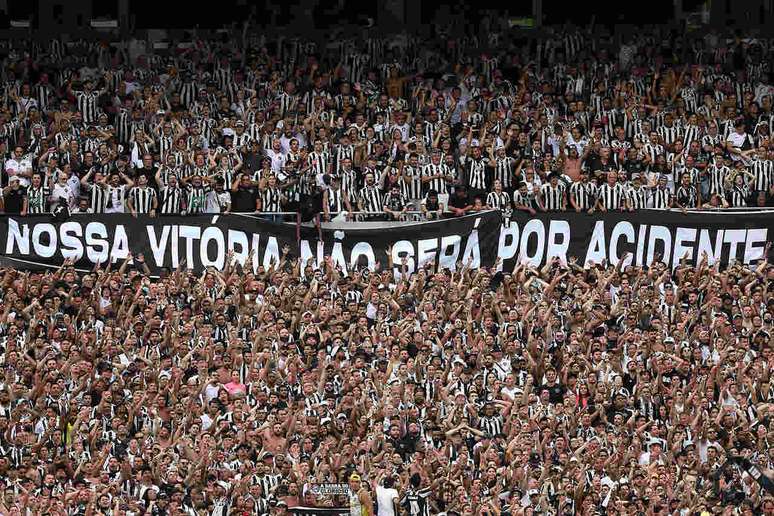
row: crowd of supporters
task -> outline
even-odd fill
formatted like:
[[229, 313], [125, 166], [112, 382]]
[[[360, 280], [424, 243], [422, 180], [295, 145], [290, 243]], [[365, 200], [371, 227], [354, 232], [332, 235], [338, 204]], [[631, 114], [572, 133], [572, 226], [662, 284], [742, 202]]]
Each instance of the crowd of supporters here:
[[[666, 265], [658, 257], [646, 267], [600, 264], [583, 269], [572, 259], [535, 268], [522, 261], [512, 270], [425, 267], [409, 275], [403, 263], [379, 264], [376, 270], [339, 271], [331, 259], [303, 262], [286, 247], [279, 262], [246, 270], [229, 255], [225, 269], [194, 273], [183, 266], [153, 279], [142, 255], [84, 272], [67, 263], [46, 273], [0, 268], [0, 515], [212, 515], [291, 514], [298, 507], [346, 507], [345, 514], [386, 516], [629, 515], [774, 514], [774, 500], [764, 487], [774, 461], [771, 370], [774, 269], [766, 260], [752, 266]], [[399, 219], [416, 210], [433, 219], [492, 207], [508, 212], [624, 210], [768, 205], [772, 195], [772, 96], [769, 42], [707, 36], [700, 40], [649, 31], [622, 41], [570, 29], [523, 47], [493, 26], [484, 38], [367, 37], [320, 43], [247, 36], [243, 43], [197, 40], [163, 56], [83, 42], [3, 47], [0, 144], [5, 212], [40, 215], [62, 205], [81, 213], [179, 214], [295, 211], [311, 197], [321, 196], [324, 218], [362, 212]]]
[[[766, 40], [723, 39], [714, 34], [700, 40], [652, 34], [622, 40], [569, 31], [517, 46], [507, 33], [492, 29], [485, 41], [465, 37], [450, 45], [441, 32], [433, 39], [371, 37], [337, 40], [327, 45], [295, 39], [268, 40], [258, 36], [227, 43], [197, 40], [158, 55], [127, 46], [83, 42], [15, 43], [3, 61], [0, 146], [4, 208], [7, 213], [38, 214], [60, 204], [80, 213], [187, 214], [241, 212], [294, 212], [314, 198], [326, 218], [374, 212], [398, 220], [410, 212], [431, 217], [455, 215], [489, 207], [508, 212], [637, 210], [642, 209], [767, 206], [773, 202], [774, 156], [770, 48]], [[659, 37], [673, 46], [659, 45]]]

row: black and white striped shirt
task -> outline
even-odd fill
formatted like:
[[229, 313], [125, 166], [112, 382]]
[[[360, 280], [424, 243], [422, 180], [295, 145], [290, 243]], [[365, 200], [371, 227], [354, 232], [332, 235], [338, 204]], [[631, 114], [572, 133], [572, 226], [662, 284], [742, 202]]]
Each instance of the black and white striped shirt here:
[[709, 146], [713, 148], [721, 144], [722, 139], [720, 134], [713, 135], [707, 134], [702, 137], [702, 147]]
[[148, 186], [138, 186], [131, 189], [129, 193], [129, 197], [136, 212], [140, 214], [148, 214], [153, 209], [153, 205], [157, 195], [155, 190]]
[[342, 170], [340, 174], [341, 185], [344, 191], [350, 195], [349, 201], [351, 202], [354, 200], [353, 195], [357, 192], [358, 182], [357, 184], [358, 179], [356, 171], [353, 168], [348, 170]]
[[210, 189], [209, 185], [205, 185], [198, 187], [189, 184], [187, 191], [186, 210], [188, 214], [201, 214], [205, 212], [207, 205], [207, 196], [211, 189]]
[[486, 171], [488, 164], [488, 158], [482, 158], [476, 159], [474, 158], [469, 158], [466, 163], [467, 181], [469, 188], [476, 190], [487, 190], [487, 176]]
[[182, 83], [178, 91], [180, 98], [181, 103], [188, 109], [194, 104], [198, 90], [198, 86], [195, 82], [191, 81], [187, 81]]
[[325, 174], [328, 173], [331, 161], [331, 157], [329, 153], [323, 151], [319, 153], [315, 152], [311, 152], [308, 157], [308, 164], [311, 168], [315, 175]]
[[551, 185], [549, 182], [541, 186], [540, 193], [544, 209], [547, 211], [560, 211], [564, 209], [564, 200], [565, 188], [563, 184], [559, 183], [555, 186]]
[[656, 209], [665, 209], [669, 208], [671, 204], [672, 194], [668, 187], [660, 188], [662, 187], [658, 187], [652, 191], [652, 207]]
[[692, 141], [699, 140], [700, 135], [701, 131], [699, 127], [694, 125], [686, 125], [683, 136], [684, 147], [687, 149]]
[[[422, 171], [422, 177], [428, 177], [438, 175], [446, 176], [450, 174], [449, 168], [444, 164], [440, 164], [436, 165], [431, 163], [425, 166]], [[444, 176], [440, 178], [435, 178], [426, 183], [428, 186], [428, 190], [430, 189], [434, 190], [440, 194], [448, 194], [447, 181]]]
[[27, 205], [27, 214], [40, 214], [47, 213], [48, 199], [51, 193], [50, 189], [46, 186], [41, 186], [36, 188], [31, 185], [28, 186], [26, 191]]
[[696, 188], [692, 185], [686, 186], [681, 185], [676, 191], [675, 196], [678, 203], [684, 208], [696, 208], [698, 203], [698, 193]]
[[90, 124], [96, 122], [98, 117], [98, 112], [97, 101], [101, 93], [97, 91], [85, 92], [86, 91], [75, 92], [78, 111], [81, 113], [83, 122], [86, 124]]
[[89, 185], [89, 202], [92, 213], [104, 213], [108, 201], [108, 197], [105, 189], [99, 185]]
[[533, 191], [523, 195], [519, 190], [513, 191], [513, 202], [514, 208], [522, 206], [534, 209], [538, 208]]
[[602, 206], [607, 210], [622, 209], [625, 205], [626, 194], [624, 186], [619, 183], [612, 185], [605, 183], [598, 188], [597, 197], [601, 203]]
[[770, 187], [772, 185], [774, 173], [774, 161], [759, 159], [755, 159], [752, 164], [751, 171], [754, 177], [753, 178], [751, 186], [754, 191], [767, 191]]
[[130, 110], [123, 108], [121, 108], [116, 118], [116, 135], [118, 142], [124, 144], [128, 143], [130, 138], [132, 135], [132, 118]]
[[500, 181], [504, 190], [509, 190], [513, 187], [514, 173], [514, 166], [516, 159], [507, 156], [503, 158], [495, 157], [494, 178]]
[[108, 185], [107, 190], [107, 195], [108, 197], [105, 209], [107, 213], [123, 213], [128, 189], [126, 185], [120, 185], [114, 188], [112, 185]]
[[268, 187], [261, 191], [261, 211], [268, 213], [276, 213], [281, 211], [282, 195], [282, 191], [276, 187]]
[[649, 188], [643, 185], [637, 188], [632, 186], [628, 191], [628, 196], [631, 207], [636, 210], [644, 209], [650, 207], [651, 192]]
[[362, 210], [370, 212], [379, 212], [383, 211], [382, 197], [380, 192], [376, 186], [366, 186], [360, 190], [359, 199], [362, 205]]
[[745, 207], [748, 205], [747, 200], [750, 194], [749, 189], [746, 185], [741, 187], [735, 186], [728, 192], [727, 201], [731, 207]]
[[410, 516], [430, 516], [431, 512], [429, 499], [432, 494], [432, 490], [428, 487], [419, 489], [408, 488], [401, 500], [401, 505], [406, 509], [406, 513]]
[[581, 210], [586, 211], [594, 207], [596, 200], [596, 187], [593, 183], [575, 182], [570, 185], [569, 192], [570, 197], [574, 202], [576, 207], [580, 208]]
[[51, 103], [51, 99], [55, 97], [55, 92], [53, 88], [50, 84], [40, 84], [35, 87], [34, 93], [40, 110], [42, 111], [46, 111]]
[[344, 145], [338, 145], [335, 150], [335, 172], [338, 173], [341, 169], [343, 161], [347, 158], [351, 160], [354, 159], [354, 146], [352, 145], [342, 146]]
[[338, 213], [344, 210], [344, 201], [346, 194], [342, 190], [340, 186], [338, 189], [329, 188], [327, 191], [327, 206], [329, 213]]
[[479, 424], [479, 428], [487, 437], [492, 438], [498, 434], [502, 433], [504, 423], [502, 416], [496, 415], [498, 416], [485, 416], [481, 417]]
[[251, 483], [260, 485], [263, 493], [267, 496], [273, 492], [274, 488], [278, 485], [281, 475], [266, 474], [260, 477], [256, 476], [252, 476]]
[[722, 195], [725, 191], [725, 183], [731, 168], [724, 166], [717, 167], [714, 163], [708, 167], [708, 169], [710, 184], [710, 194], [715, 195]]
[[296, 95], [292, 95], [285, 92], [282, 92], [277, 98], [278, 105], [279, 109], [279, 113], [280, 117], [285, 117], [290, 111], [294, 111], [298, 102], [298, 98]]
[[421, 179], [422, 172], [419, 167], [414, 167], [410, 165], [407, 165], [402, 169], [403, 183], [404, 188], [402, 189], [407, 198], [411, 200], [417, 200], [423, 198], [423, 191]]
[[510, 204], [511, 200], [509, 195], [505, 191], [497, 192], [493, 191], [488, 193], [486, 204], [490, 207], [502, 211], [506, 211], [510, 209]]
[[181, 213], [184, 205], [183, 203], [186, 196], [184, 190], [177, 186], [167, 186], [162, 187], [159, 194], [159, 205], [161, 214], [172, 215], [176, 215]]

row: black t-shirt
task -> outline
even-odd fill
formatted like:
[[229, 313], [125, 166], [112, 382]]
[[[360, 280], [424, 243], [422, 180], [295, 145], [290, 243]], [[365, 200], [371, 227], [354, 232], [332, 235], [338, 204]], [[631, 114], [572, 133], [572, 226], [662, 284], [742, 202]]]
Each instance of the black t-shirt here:
[[395, 451], [401, 455], [401, 457], [405, 460], [408, 455], [414, 451], [414, 443], [412, 443], [408, 440], [402, 438], [398, 439], [389, 438], [390, 441]]
[[244, 158], [243, 169], [251, 174], [261, 169], [262, 154], [258, 153], [249, 152]]
[[256, 201], [258, 194], [257, 188], [252, 187], [240, 188], [235, 192], [231, 192], [232, 204], [232, 212], [240, 213], [249, 212], [256, 212]]
[[4, 196], [5, 213], [17, 214], [21, 212], [23, 206], [24, 192], [25, 191], [20, 188], [16, 189], [10, 189]]
[[552, 386], [546, 385], [541, 386], [540, 390], [541, 392], [545, 390], [549, 391], [549, 400], [551, 404], [559, 403], [563, 401], [564, 388], [560, 384], [556, 383]]
[[466, 207], [470, 205], [469, 197], [467, 193], [463, 195], [459, 195], [457, 192], [450, 197], [449, 205], [455, 208], [461, 209]]

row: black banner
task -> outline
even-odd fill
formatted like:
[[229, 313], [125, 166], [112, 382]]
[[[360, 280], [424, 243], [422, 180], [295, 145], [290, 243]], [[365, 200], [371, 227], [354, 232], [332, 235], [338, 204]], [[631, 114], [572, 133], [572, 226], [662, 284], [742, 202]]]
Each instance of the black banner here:
[[[624, 265], [649, 265], [657, 255], [667, 265], [676, 266], [684, 256], [689, 264], [696, 265], [706, 252], [710, 266], [718, 262], [723, 266], [738, 261], [748, 265], [763, 258], [767, 243], [771, 242], [774, 229], [774, 211], [738, 212], [691, 212], [684, 214], [678, 211], [645, 210], [631, 213], [613, 212], [592, 215], [573, 213], [540, 214], [535, 216], [517, 214], [508, 226], [503, 227], [499, 238], [498, 255], [503, 261], [505, 270], [510, 270], [520, 258], [537, 266], [556, 256], [566, 260], [574, 256], [580, 265], [589, 266], [604, 261], [617, 265], [622, 256], [628, 252]], [[769, 259], [774, 258], [774, 253], [770, 248]]]
[[138, 218], [127, 215], [75, 215], [63, 223], [45, 215], [28, 217], [0, 216], [0, 260], [4, 265], [30, 269], [59, 266], [65, 259], [73, 259], [77, 268], [90, 270], [97, 263], [121, 263], [130, 253], [142, 253], [153, 275], [183, 265], [197, 272], [207, 267], [223, 268], [229, 249], [235, 260], [256, 270], [278, 262], [284, 245], [288, 245], [293, 255], [319, 263], [328, 255], [346, 273], [357, 267], [387, 265], [387, 251], [391, 250], [394, 264], [400, 265], [404, 256], [410, 273], [430, 261], [453, 270], [461, 261], [473, 267], [492, 266], [498, 256], [505, 271], [510, 271], [521, 259], [539, 267], [555, 256], [565, 260], [575, 257], [579, 264], [608, 263], [616, 264], [627, 251], [626, 264], [650, 264], [657, 255], [669, 265], [676, 265], [685, 255], [690, 263], [697, 263], [706, 251], [711, 264], [738, 261], [749, 264], [761, 259], [772, 234], [773, 212], [682, 213], [652, 210], [633, 213], [581, 214], [570, 213], [529, 215], [518, 214], [504, 225], [498, 212], [490, 211], [442, 221], [417, 223], [344, 224], [336, 228], [317, 229], [304, 225], [299, 232], [294, 224], [274, 223], [250, 215]]

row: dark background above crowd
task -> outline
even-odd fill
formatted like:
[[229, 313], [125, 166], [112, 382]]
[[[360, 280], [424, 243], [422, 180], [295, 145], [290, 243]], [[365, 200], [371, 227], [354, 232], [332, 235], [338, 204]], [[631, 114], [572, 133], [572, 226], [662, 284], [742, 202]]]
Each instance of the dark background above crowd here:
[[563, 0], [524, 0], [506, 3], [495, 0], [450, 3], [439, 0], [364, 2], [352, 0], [300, 0], [296, 2], [232, 0], [218, 1], [218, 9], [210, 10], [203, 17], [200, 9], [189, 9], [186, 3], [177, 1], [159, 2], [152, 0], [1, 0], [0, 5], [0, 30], [10, 29], [15, 21], [29, 20], [31, 30], [56, 25], [59, 32], [88, 29], [92, 19], [126, 20], [132, 29], [185, 28], [195, 27], [215, 29], [234, 23], [240, 23], [249, 17], [265, 28], [284, 28], [294, 25], [305, 32], [309, 29], [326, 30], [333, 26], [373, 24], [382, 27], [393, 24], [415, 30], [426, 28], [448, 16], [462, 16], [472, 28], [488, 15], [515, 17], [534, 17], [537, 10], [536, 23], [555, 24], [570, 23], [584, 25], [594, 22], [601, 25], [632, 24], [679, 24], [690, 19], [693, 14], [705, 9], [714, 27], [753, 26], [766, 30], [772, 19], [771, 2], [721, 0], [713, 2], [698, 0], [655, 0], [647, 3], [647, 7], [639, 3], [613, 5], [607, 2], [567, 2]]

